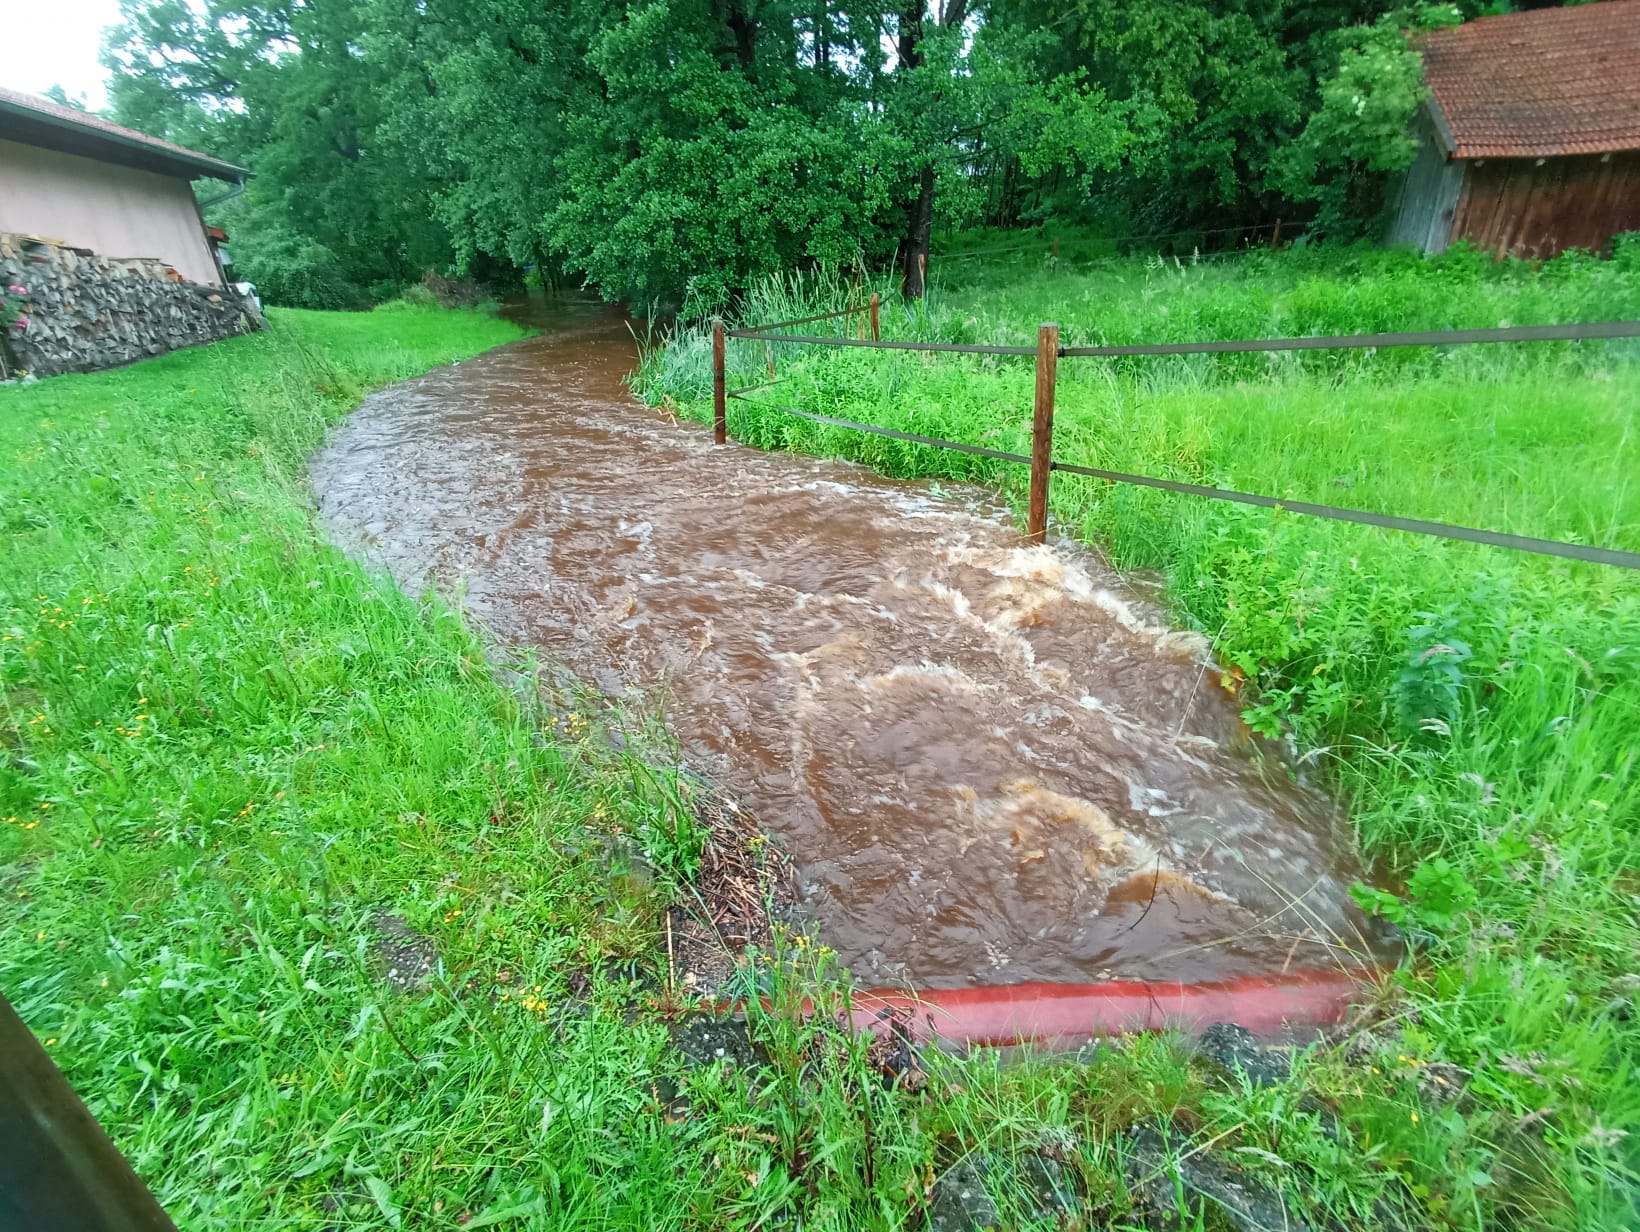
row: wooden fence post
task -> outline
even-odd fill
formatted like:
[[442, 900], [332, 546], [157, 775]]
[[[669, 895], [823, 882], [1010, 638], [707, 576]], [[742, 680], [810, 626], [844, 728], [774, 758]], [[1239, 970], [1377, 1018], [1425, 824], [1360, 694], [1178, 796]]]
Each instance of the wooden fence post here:
[[880, 297], [878, 293], [872, 293], [869, 302], [870, 336], [873, 341], [880, 341]]
[[712, 325], [713, 349], [713, 379], [714, 443], [721, 446], [727, 442], [726, 425], [726, 392], [725, 327], [721, 318], [714, 318]]
[[1052, 239], [1052, 257], [1057, 263], [1060, 253], [1060, 244], [1059, 239], [1057, 236]]
[[1279, 246], [1282, 224], [1279, 217], [1274, 225], [1270, 247], [1272, 251], [1277, 250]]
[[1039, 328], [1035, 375], [1035, 388], [1027, 530], [1027, 542], [1045, 543], [1049, 485], [1052, 455], [1052, 437], [1059, 338], [1058, 323], [1043, 323]]

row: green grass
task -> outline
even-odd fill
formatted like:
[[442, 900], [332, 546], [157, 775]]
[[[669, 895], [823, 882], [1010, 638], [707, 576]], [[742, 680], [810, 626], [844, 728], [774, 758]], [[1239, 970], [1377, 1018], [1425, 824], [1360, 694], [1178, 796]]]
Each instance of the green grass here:
[[[1188, 1227], [1222, 1227], [1223, 1217], [1179, 1175], [1180, 1160], [1225, 1159], [1285, 1196], [1295, 1214], [1367, 1227], [1382, 1214], [1466, 1218], [1449, 1173], [1465, 1131], [1419, 1129], [1418, 1067], [1394, 1060], [1394, 1041], [1368, 1048], [1377, 1070], [1328, 1052], [1302, 1059], [1294, 1082], [1254, 1092], [1188, 1056], [1171, 1037], [1138, 1038], [1076, 1063], [931, 1057], [920, 1088], [886, 1085], [860, 1041], [802, 1013], [804, 995], [830, 1006], [847, 991], [804, 938], [748, 958], [738, 975], [766, 1061], [689, 1067], [668, 1039], [680, 1007], [660, 939], [662, 912], [699, 859], [694, 793], [657, 742], [628, 740], [617, 753], [600, 730], [622, 716], [537, 687], [530, 662], [500, 662], [440, 603], [402, 595], [328, 546], [314, 527], [303, 459], [365, 390], [516, 337], [512, 328], [482, 315], [406, 309], [358, 315], [274, 312], [271, 331], [109, 372], [0, 390], [0, 986], [183, 1228], [922, 1228], [937, 1177], [966, 1162], [980, 1168], [1012, 1227], [1059, 1225], [1023, 1206], [1027, 1171], [1050, 1166], [1085, 1199], [1089, 1224], [1134, 1226], [1142, 1181], [1180, 1191]], [[427, 985], [400, 989], [383, 977], [381, 916], [396, 915], [438, 951]], [[1128, 1129], [1143, 1122], [1167, 1138], [1162, 1163], [1137, 1162]], [[1564, 1207], [1564, 1193], [1519, 1199]]]
[[[967, 1161], [980, 1166], [1012, 1226], [1030, 1226], [1023, 1176], [1045, 1157], [1084, 1195], [1089, 1225], [1124, 1227], [1141, 1220], [1131, 1126], [1157, 1125], [1168, 1137], [1165, 1185], [1188, 1159], [1224, 1159], [1285, 1196], [1296, 1216], [1353, 1227], [1616, 1226], [1632, 1212], [1636, 962], [1635, 589], [1624, 575], [1085, 485], [1060, 485], [1056, 514], [1132, 562], [1168, 568], [1175, 601], [1245, 674], [1255, 721], [1288, 723], [1353, 798], [1361, 835], [1416, 891], [1400, 910], [1426, 960], [1405, 970], [1373, 1035], [1302, 1058], [1294, 1080], [1261, 1090], [1223, 1079], [1167, 1037], [1139, 1038], [1072, 1063], [933, 1058], [921, 1089], [885, 1086], [858, 1041], [802, 1016], [799, 997], [840, 998], [845, 989], [801, 941], [743, 967], [762, 1064], [689, 1068], [667, 1040], [676, 1005], [658, 922], [695, 863], [690, 787], [653, 742], [613, 752], [598, 730], [621, 716], [536, 689], [528, 660], [507, 686], [481, 642], [439, 603], [401, 595], [327, 546], [313, 526], [303, 458], [365, 390], [517, 336], [482, 315], [402, 309], [362, 315], [275, 313], [273, 331], [107, 373], [0, 392], [0, 984], [183, 1227], [921, 1228], [934, 1178]], [[1551, 347], [1484, 360], [1364, 357], [1279, 371], [1099, 369], [1067, 380], [1061, 451], [1297, 492], [1353, 474], [1350, 502], [1429, 499], [1425, 512], [1632, 547], [1632, 361], [1623, 349]], [[943, 289], [926, 318], [887, 317], [899, 333], [1021, 337], [1018, 321], [1054, 314], [1082, 336], [1156, 336], [1187, 308], [1197, 330], [1236, 334], [1302, 327], [1294, 302], [1328, 304], [1325, 329], [1630, 315], [1634, 276], [1619, 269], [1463, 271], [1469, 290], [1443, 291], [1449, 270], [1331, 267], [1318, 260], [1199, 270], [1127, 267]], [[934, 432], [1018, 443], [1028, 375], [1014, 366], [837, 357], [790, 366], [806, 399]], [[884, 470], [997, 479], [988, 469], [944, 471], [950, 456], [835, 435], [802, 437], [770, 415], [734, 425], [765, 443], [860, 453]], [[438, 948], [427, 987], [395, 990], [374, 957], [382, 914], [396, 914]], [[651, 386], [699, 412], [698, 339], [651, 360]], [[1380, 470], [1350, 472], [1357, 445], [1402, 433]], [[1189, 1226], [1223, 1227], [1223, 1216], [1180, 1180]], [[1385, 281], [1402, 281], [1403, 317], [1372, 316]], [[1471, 657], [1421, 652], [1459, 638]]]
[[[1051, 501], [1058, 531], [1098, 544], [1118, 566], [1164, 570], [1177, 617], [1209, 634], [1255, 728], [1289, 735], [1350, 803], [1361, 845], [1400, 894], [1364, 896], [1407, 929], [1414, 955], [1397, 975], [1398, 1009], [1385, 1033], [1396, 1054], [1458, 1067], [1471, 1075], [1464, 1100], [1410, 1124], [1376, 1127], [1403, 1155], [1410, 1194], [1435, 1226], [1609, 1226], [1634, 1212], [1640, 1136], [1640, 925], [1640, 575], [1060, 476]], [[1057, 459], [1301, 499], [1640, 551], [1640, 344], [1625, 342], [1061, 361], [1055, 448]], [[1037, 321], [1059, 321], [1067, 344], [1325, 334], [1640, 317], [1640, 244], [1627, 244], [1612, 263], [1574, 255], [1540, 266], [1492, 262], [1462, 250], [1437, 261], [1369, 250], [1301, 251], [1210, 261], [1052, 262], [1037, 254], [934, 265], [934, 290], [923, 305], [884, 309], [884, 336], [944, 341], [1031, 343]], [[765, 380], [771, 357], [782, 382], [751, 397], [937, 437], [1029, 453], [1030, 361], [733, 343], [731, 385]], [[852, 457], [891, 475], [966, 479], [997, 486], [1018, 505], [1024, 478], [1013, 465], [831, 428], [734, 401], [730, 432], [743, 443]], [[705, 419], [709, 377], [705, 335], [687, 329], [645, 358], [639, 390]], [[761, 288], [742, 309], [747, 322], [794, 316], [836, 304], [845, 289], [814, 282]]]

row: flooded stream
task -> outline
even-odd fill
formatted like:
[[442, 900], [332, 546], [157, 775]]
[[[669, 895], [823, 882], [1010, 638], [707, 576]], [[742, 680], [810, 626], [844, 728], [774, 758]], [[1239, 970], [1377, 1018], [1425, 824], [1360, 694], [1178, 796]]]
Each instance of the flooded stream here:
[[1151, 595], [1070, 544], [1031, 548], [983, 493], [890, 481], [850, 464], [712, 445], [709, 432], [644, 408], [622, 388], [636, 351], [623, 317], [605, 306], [565, 304], [536, 322], [550, 332], [375, 394], [312, 462], [322, 514], [336, 540], [389, 570], [405, 589], [441, 587], [508, 640], [539, 647], [606, 693], [659, 695], [688, 763], [736, 796], [785, 842], [819, 932], [865, 984], [937, 987], [1111, 978], [1198, 980], [1337, 964], [1336, 937], [1356, 947], [1363, 924], [1346, 891], [1358, 876], [1337, 810], [1290, 779], [1246, 734], [1198, 635], [1168, 629]]

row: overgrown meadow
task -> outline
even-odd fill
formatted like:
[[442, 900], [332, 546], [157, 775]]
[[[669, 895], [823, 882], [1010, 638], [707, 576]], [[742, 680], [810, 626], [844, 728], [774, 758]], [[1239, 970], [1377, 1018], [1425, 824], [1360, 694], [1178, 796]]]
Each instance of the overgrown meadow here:
[[[1457, 1068], [1464, 1095], [1420, 1120], [1421, 1149], [1446, 1161], [1442, 1177], [1411, 1182], [1437, 1222], [1595, 1225], [1633, 1207], [1640, 1128], [1640, 976], [1640, 573], [1355, 527], [1070, 476], [1054, 477], [1051, 532], [1094, 543], [1119, 567], [1162, 571], [1178, 618], [1209, 634], [1252, 727], [1294, 740], [1302, 764], [1347, 798], [1358, 837], [1386, 889], [1360, 888], [1362, 901], [1402, 926], [1411, 946], [1394, 1015], [1380, 1029], [1402, 1055]], [[1611, 342], [1060, 361], [1055, 457], [1065, 461], [1317, 502], [1640, 551], [1640, 343]], [[1054, 260], [1044, 252], [934, 262], [934, 292], [917, 309], [884, 308], [884, 337], [931, 341], [1033, 343], [1038, 321], [1058, 321], [1066, 345], [1348, 333], [1640, 318], [1640, 242], [1604, 262], [1575, 254], [1534, 266], [1460, 250], [1438, 259], [1371, 250], [1296, 250], [1207, 258]], [[731, 341], [731, 387], [776, 382], [730, 403], [730, 435], [744, 444], [843, 455], [895, 476], [972, 480], [1024, 501], [1023, 467], [805, 422], [773, 408], [783, 405], [942, 438], [1029, 453], [1031, 361]], [[701, 420], [710, 415], [709, 338], [687, 328], [647, 354], [637, 387]], [[800, 278], [758, 289], [739, 312], [747, 324], [832, 308], [869, 289]]]

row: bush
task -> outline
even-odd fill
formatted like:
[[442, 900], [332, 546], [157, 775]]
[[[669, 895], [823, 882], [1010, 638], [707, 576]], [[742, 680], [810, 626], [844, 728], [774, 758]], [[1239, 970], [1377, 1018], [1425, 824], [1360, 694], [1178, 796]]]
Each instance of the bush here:
[[246, 238], [235, 245], [239, 259], [234, 271], [239, 279], [253, 282], [263, 302], [280, 306], [327, 310], [355, 310], [369, 307], [371, 295], [347, 275], [339, 257], [326, 246], [286, 230], [276, 229], [246, 232]]

